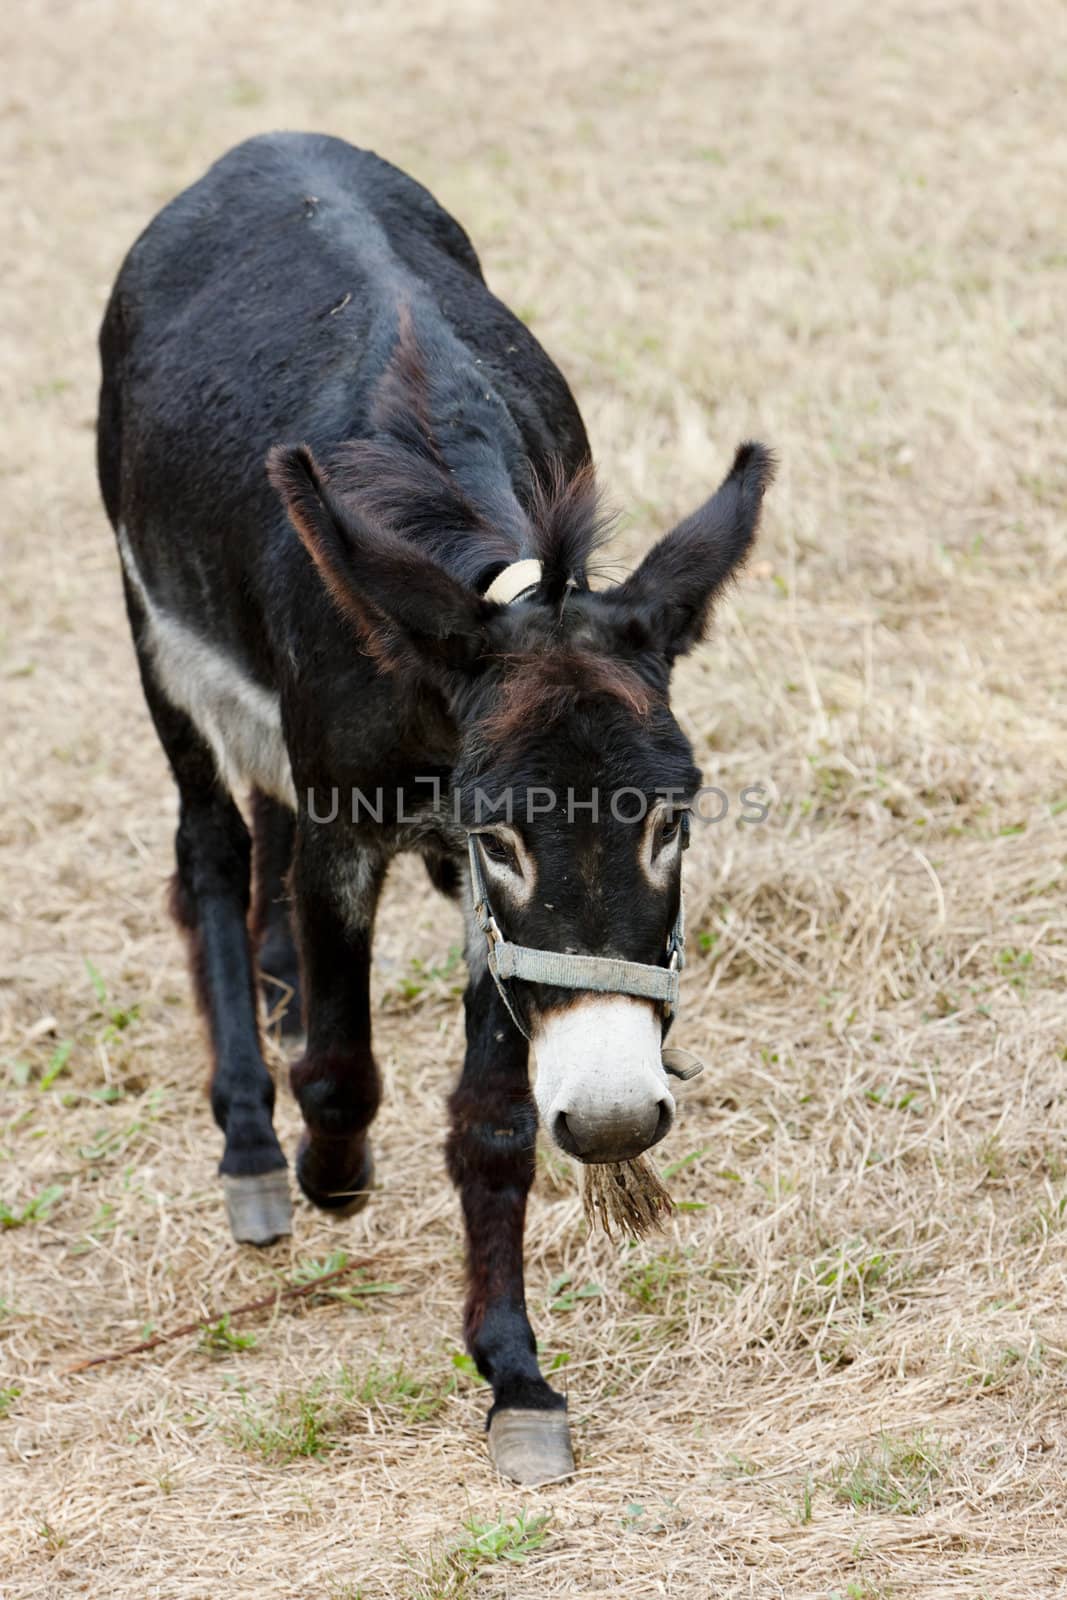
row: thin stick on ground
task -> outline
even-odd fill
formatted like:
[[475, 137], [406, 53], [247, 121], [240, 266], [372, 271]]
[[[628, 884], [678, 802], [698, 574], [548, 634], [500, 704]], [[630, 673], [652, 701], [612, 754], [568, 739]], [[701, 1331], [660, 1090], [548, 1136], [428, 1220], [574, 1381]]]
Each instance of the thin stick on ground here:
[[321, 1290], [322, 1286], [355, 1270], [377, 1264], [370, 1258], [363, 1258], [324, 1273], [307, 1283], [280, 1288], [269, 1294], [247, 1301], [216, 1314], [191, 1320], [172, 1330], [159, 1334], [130, 1346], [86, 1359], [64, 1370], [64, 1376], [71, 1376], [101, 1365], [108, 1364], [144, 1353], [161, 1345], [200, 1331], [211, 1326], [223, 1317], [233, 1318], [263, 1310], [272, 1309], [284, 1301], [308, 1296]]

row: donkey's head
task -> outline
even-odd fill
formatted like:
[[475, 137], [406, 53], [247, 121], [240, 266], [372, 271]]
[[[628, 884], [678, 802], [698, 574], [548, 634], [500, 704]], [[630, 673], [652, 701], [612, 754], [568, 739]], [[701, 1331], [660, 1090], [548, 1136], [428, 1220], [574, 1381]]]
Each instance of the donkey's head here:
[[653, 969], [667, 969], [679, 920], [682, 852], [700, 774], [668, 704], [671, 665], [703, 637], [715, 599], [751, 549], [773, 461], [763, 445], [743, 444], [717, 493], [657, 544], [625, 582], [596, 592], [587, 587], [586, 562], [597, 533], [592, 474], [534, 501], [520, 549], [522, 565], [483, 542], [482, 569], [468, 586], [446, 570], [426, 547], [391, 530], [349, 488], [344, 468], [325, 476], [306, 448], [274, 452], [269, 469], [295, 526], [330, 591], [384, 670], [434, 684], [447, 706], [456, 739], [454, 774], [462, 823], [472, 841], [472, 869], [490, 934], [522, 948], [515, 975], [500, 982], [516, 1022], [531, 1037], [536, 1063], [535, 1095], [543, 1121], [565, 1152], [592, 1163], [630, 1159], [666, 1135], [675, 1112], [661, 1057], [667, 1015]]

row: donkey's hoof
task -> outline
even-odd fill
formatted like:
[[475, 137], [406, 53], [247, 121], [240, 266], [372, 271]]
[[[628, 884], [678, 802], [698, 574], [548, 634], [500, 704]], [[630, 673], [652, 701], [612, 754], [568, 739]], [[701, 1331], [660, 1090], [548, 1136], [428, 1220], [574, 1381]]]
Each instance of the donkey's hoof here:
[[351, 1178], [339, 1184], [322, 1181], [321, 1161], [308, 1134], [304, 1133], [301, 1138], [296, 1157], [296, 1171], [301, 1190], [309, 1201], [318, 1208], [340, 1216], [351, 1216], [363, 1209], [369, 1200], [374, 1176], [374, 1166], [369, 1143], [365, 1144], [362, 1164]]
[[494, 1464], [502, 1476], [522, 1484], [538, 1485], [569, 1477], [575, 1470], [567, 1415], [563, 1410], [503, 1409], [494, 1414], [488, 1430], [489, 1451]]
[[222, 1180], [226, 1209], [233, 1238], [238, 1242], [265, 1246], [292, 1232], [292, 1210], [287, 1169], [282, 1168], [263, 1174], [239, 1176], [224, 1174]]

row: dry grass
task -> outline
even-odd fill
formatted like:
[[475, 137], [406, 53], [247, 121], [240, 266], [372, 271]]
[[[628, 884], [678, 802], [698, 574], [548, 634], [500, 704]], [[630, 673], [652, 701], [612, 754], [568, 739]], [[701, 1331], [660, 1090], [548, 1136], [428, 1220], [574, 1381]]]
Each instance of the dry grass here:
[[[5, 1599], [458, 1596], [1034, 1597], [1065, 1592], [1067, 1169], [1064, 1098], [1064, 598], [1063, 306], [1064, 14], [1055, 4], [911, 4], [631, 5], [436, 5], [142, 4], [89, 0], [6, 12], [2, 265], [4, 462], [2, 1103], [0, 1387], [0, 1583]], [[112, 547], [91, 474], [95, 326], [121, 252], [155, 207], [238, 137], [272, 125], [323, 126], [379, 148], [426, 180], [471, 228], [495, 287], [527, 317], [573, 378], [623, 522], [621, 562], [716, 482], [738, 437], [765, 436], [783, 459], [761, 552], [709, 647], [679, 675], [678, 703], [711, 777], [732, 793], [762, 778], [776, 795], [766, 826], [701, 830], [689, 860], [694, 957], [678, 1039], [708, 1056], [664, 1153], [685, 1211], [664, 1240], [628, 1249], [585, 1237], [571, 1172], [547, 1156], [529, 1227], [529, 1303], [549, 1361], [565, 1363], [581, 1466], [573, 1484], [525, 1494], [495, 1480], [478, 1437], [486, 1394], [459, 1362], [460, 1246], [456, 1203], [442, 1171], [440, 1107], [461, 1048], [452, 977], [411, 980], [413, 959], [441, 969], [458, 931], [405, 867], [387, 893], [377, 969], [378, 1043], [390, 1089], [377, 1140], [382, 1193], [356, 1222], [335, 1225], [301, 1207], [292, 1244], [258, 1255], [231, 1246], [213, 1176], [218, 1147], [179, 944], [161, 909], [175, 808], [136, 682]], [[348, 1292], [227, 1326], [220, 1313], [340, 1250], [375, 1261]], [[200, 1313], [215, 1332], [70, 1379], [68, 1363]]]

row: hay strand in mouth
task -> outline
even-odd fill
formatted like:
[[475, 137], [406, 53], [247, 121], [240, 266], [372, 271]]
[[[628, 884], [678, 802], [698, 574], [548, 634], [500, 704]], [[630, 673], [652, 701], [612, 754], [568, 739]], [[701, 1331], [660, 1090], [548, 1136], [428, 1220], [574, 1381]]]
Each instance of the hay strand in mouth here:
[[610, 1239], [615, 1231], [639, 1239], [654, 1231], [661, 1231], [666, 1218], [673, 1209], [673, 1201], [657, 1174], [642, 1155], [631, 1161], [583, 1166], [581, 1185], [583, 1210], [591, 1232], [598, 1224]]

